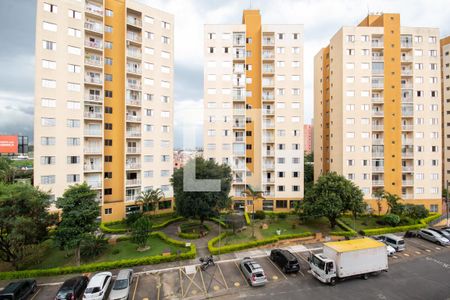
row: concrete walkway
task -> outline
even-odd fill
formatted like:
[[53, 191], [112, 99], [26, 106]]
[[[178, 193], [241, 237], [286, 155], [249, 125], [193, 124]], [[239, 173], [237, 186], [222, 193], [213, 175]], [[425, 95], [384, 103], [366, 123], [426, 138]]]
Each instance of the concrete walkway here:
[[201, 238], [197, 239], [184, 239], [178, 236], [178, 227], [184, 221], [180, 221], [169, 225], [161, 230], [164, 233], [171, 238], [188, 242], [190, 242], [196, 245], [197, 253], [197, 257], [202, 257], [210, 255], [208, 248], [208, 241], [213, 238], [219, 234], [219, 225], [213, 222], [209, 221], [203, 221], [210, 229], [207, 235]]

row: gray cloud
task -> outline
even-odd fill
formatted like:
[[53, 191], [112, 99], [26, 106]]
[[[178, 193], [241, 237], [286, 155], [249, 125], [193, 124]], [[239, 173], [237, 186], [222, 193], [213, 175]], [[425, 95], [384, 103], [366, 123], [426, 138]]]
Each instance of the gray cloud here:
[[175, 67], [175, 83], [174, 94], [176, 101], [184, 99], [200, 99], [203, 95], [203, 69], [200, 67], [192, 66], [181, 64], [177, 64]]

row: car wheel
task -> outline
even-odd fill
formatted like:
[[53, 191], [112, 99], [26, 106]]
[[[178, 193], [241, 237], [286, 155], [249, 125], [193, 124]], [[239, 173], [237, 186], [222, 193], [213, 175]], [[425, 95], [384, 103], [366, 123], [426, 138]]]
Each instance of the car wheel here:
[[35, 285], [32, 290], [32, 293], [35, 293], [37, 290], [37, 286]]
[[287, 273], [287, 270], [285, 265], [282, 269], [283, 274], [284, 273]]
[[336, 278], [334, 277], [330, 279], [330, 284], [331, 286], [335, 286], [336, 284]]
[[364, 280], [368, 280], [369, 276], [367, 273], [362, 276], [362, 277]]

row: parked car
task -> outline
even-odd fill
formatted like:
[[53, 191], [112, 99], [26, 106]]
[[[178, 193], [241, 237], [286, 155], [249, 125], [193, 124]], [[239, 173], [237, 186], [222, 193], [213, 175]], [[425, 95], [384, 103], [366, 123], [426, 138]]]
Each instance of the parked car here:
[[396, 250], [392, 246], [387, 243], [386, 244], [385, 237], [383, 236], [373, 236], [375, 237], [371, 237], [374, 239], [385, 244], [386, 246], [387, 256], [391, 257], [392, 256], [395, 254]]
[[299, 272], [300, 268], [300, 267], [299, 263], [297, 259], [292, 253], [287, 250], [281, 249], [273, 249], [270, 254], [270, 259], [279, 266], [281, 270], [285, 273], [295, 272]]
[[65, 281], [58, 291], [55, 300], [77, 300], [81, 299], [89, 281], [89, 278], [86, 276], [76, 276]]
[[404, 235], [405, 238], [410, 238], [417, 237], [418, 235], [418, 231], [414, 230], [408, 230]]
[[446, 227], [442, 228], [442, 230], [444, 230], [450, 233], [450, 227]]
[[385, 244], [388, 245], [392, 246], [395, 250], [395, 251], [399, 252], [405, 250], [406, 246], [405, 247], [405, 242], [403, 238], [399, 236], [392, 234], [384, 234], [386, 235], [381, 235], [380, 237]]
[[438, 233], [446, 238], [450, 240], [450, 232], [446, 231], [447, 230], [433, 228], [429, 228], [427, 229]]
[[421, 238], [425, 239], [432, 242], [439, 244], [443, 246], [450, 245], [450, 241], [446, 238], [437, 232], [426, 229], [423, 229], [418, 232], [418, 237]]
[[245, 257], [240, 263], [240, 268], [244, 275], [244, 276], [251, 286], [260, 286], [264, 285], [268, 281], [267, 280], [266, 276], [262, 267], [252, 259], [249, 257]]
[[108, 289], [111, 282], [112, 274], [111, 272], [102, 272], [94, 275], [89, 282], [85, 290], [83, 297], [83, 299], [96, 300], [102, 300], [104, 299]]
[[132, 285], [133, 275], [133, 270], [129, 269], [124, 269], [119, 272], [117, 277], [114, 283], [108, 299], [111, 300], [125, 300], [129, 298], [131, 283]]
[[37, 290], [37, 285], [35, 280], [29, 279], [31, 280], [23, 280], [9, 283], [1, 292], [0, 290], [0, 300], [24, 300], [26, 299]]

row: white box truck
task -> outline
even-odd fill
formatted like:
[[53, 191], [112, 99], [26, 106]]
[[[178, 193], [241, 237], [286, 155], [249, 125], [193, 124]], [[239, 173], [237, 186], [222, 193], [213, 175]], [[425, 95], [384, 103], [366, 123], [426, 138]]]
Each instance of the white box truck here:
[[311, 254], [308, 260], [310, 265], [312, 275], [322, 282], [334, 285], [337, 280], [350, 277], [359, 276], [365, 279], [368, 279], [369, 274], [374, 274], [388, 270], [388, 261], [386, 245], [383, 243], [370, 238], [357, 239], [334, 242], [329, 242], [324, 244], [323, 253], [319, 254]]

